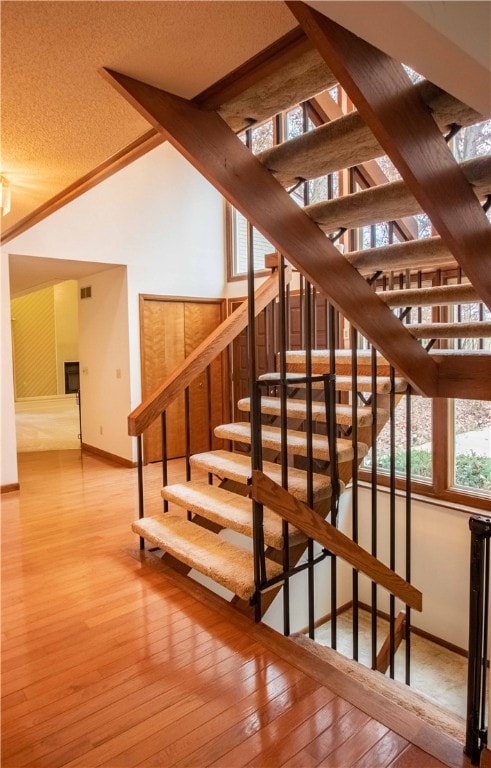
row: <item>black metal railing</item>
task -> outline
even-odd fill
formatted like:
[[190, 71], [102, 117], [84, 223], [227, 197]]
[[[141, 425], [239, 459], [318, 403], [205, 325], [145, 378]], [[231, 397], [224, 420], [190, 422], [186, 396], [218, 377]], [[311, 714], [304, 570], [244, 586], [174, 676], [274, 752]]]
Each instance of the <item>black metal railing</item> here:
[[491, 519], [482, 517], [470, 517], [469, 524], [471, 535], [470, 560], [469, 634], [467, 708], [465, 752], [470, 758], [473, 765], [479, 765], [481, 752], [487, 741], [487, 709], [486, 704], [487, 696], [486, 685], [488, 661], [488, 630], [489, 588]]

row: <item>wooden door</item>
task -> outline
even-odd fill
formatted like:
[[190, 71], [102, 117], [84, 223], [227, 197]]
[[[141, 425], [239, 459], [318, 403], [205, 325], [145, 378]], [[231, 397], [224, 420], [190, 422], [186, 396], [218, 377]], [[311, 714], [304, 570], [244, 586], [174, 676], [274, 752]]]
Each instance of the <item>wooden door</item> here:
[[[175, 300], [152, 296], [142, 296], [140, 310], [142, 392], [143, 400], [159, 387], [172, 372], [200, 342], [219, 325], [222, 319], [222, 301], [193, 301]], [[222, 361], [220, 357], [211, 365], [209, 376], [205, 371], [189, 388], [191, 434], [191, 453], [209, 450], [211, 433], [210, 416], [213, 426], [221, 422], [223, 411]], [[184, 457], [186, 450], [185, 413], [185, 396], [179, 396], [167, 410], [166, 423], [166, 441], [168, 458]], [[144, 461], [161, 461], [162, 455], [160, 417], [144, 432]], [[215, 440], [210, 444], [215, 448]]]

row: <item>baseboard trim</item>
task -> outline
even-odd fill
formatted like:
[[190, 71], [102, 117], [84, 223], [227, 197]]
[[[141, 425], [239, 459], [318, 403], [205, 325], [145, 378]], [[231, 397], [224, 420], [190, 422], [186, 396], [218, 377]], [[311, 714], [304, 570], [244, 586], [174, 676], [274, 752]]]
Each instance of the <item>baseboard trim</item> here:
[[[328, 622], [332, 620], [332, 613], [328, 613], [314, 621], [314, 628], [316, 629]], [[353, 606], [353, 601], [351, 600], [336, 609], [336, 616], [339, 616], [351, 609]], [[308, 634], [309, 628], [308, 626], [304, 628], [299, 630], [298, 629], [298, 634]]]
[[0, 492], [1, 494], [13, 492], [21, 490], [20, 489], [20, 485], [17, 481], [17, 483], [6, 484], [0, 486]]
[[[464, 649], [432, 634], [415, 626], [411, 622], [411, 633], [417, 635], [434, 643], [437, 645], [466, 658], [468, 657], [468, 652]], [[390, 620], [389, 614], [381, 610], [377, 610], [377, 615], [382, 618], [388, 621]], [[371, 612], [371, 606], [362, 602], [359, 602], [359, 608], [366, 611]]]
[[83, 452], [94, 455], [107, 461], [128, 468], [136, 468], [137, 463], [98, 448], [82, 442], [81, 447]]

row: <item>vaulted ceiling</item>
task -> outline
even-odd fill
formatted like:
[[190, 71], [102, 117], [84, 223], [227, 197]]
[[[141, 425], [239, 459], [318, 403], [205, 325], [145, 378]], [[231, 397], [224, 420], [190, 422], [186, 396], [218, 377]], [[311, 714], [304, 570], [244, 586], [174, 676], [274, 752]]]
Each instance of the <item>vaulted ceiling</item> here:
[[[256, 2], [242, 1], [112, 1], [86, 0], [81, 2], [4, 0], [1, 4], [2, 156], [0, 171], [10, 180], [12, 191], [12, 210], [2, 221], [4, 236], [59, 194], [145, 136], [150, 125], [111, 88], [98, 72], [105, 66], [187, 97], [191, 98], [296, 26], [296, 20], [281, 0]], [[450, 74], [457, 96], [465, 101], [463, 89], [467, 89], [469, 104], [483, 111], [490, 98], [489, 76], [490, 4], [486, 2], [455, 3], [431, 2], [314, 2], [310, 3], [380, 47], [384, 41], [393, 56], [401, 46], [406, 62], [436, 82]], [[451, 92], [449, 83], [438, 83]]]

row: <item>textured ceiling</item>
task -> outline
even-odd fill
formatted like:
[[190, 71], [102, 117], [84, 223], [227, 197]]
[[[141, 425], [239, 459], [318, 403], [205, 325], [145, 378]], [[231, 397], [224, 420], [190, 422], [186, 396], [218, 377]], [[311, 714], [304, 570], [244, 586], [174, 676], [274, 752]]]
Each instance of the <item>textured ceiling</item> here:
[[186, 2], [160, 2], [153, 0], [137, 2], [101, 2], [94, 0], [84, 2], [4, 0], [1, 4], [1, 84], [2, 100], [1, 133], [2, 154], [0, 171], [10, 180], [12, 189], [12, 211], [1, 220], [6, 230], [146, 132], [150, 126], [99, 74], [100, 67], [109, 67], [189, 98], [203, 90], [295, 26], [295, 20], [282, 2]]

